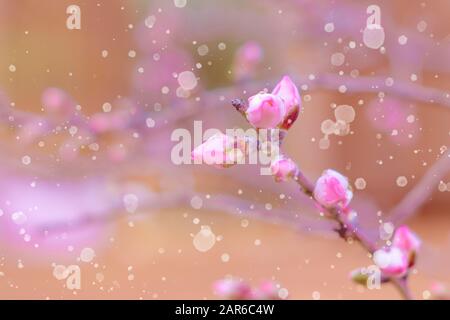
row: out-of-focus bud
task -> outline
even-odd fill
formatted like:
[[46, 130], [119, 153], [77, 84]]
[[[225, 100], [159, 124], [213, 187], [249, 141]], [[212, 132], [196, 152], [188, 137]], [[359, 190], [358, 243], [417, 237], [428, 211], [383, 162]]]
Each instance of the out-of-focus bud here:
[[397, 228], [394, 235], [393, 242], [393, 246], [397, 247], [402, 250], [408, 252], [418, 251], [421, 245], [421, 241], [419, 237], [412, 231], [406, 226], [402, 226], [398, 228]]
[[286, 130], [290, 128], [297, 118], [300, 111], [301, 105], [301, 98], [298, 89], [289, 76], [284, 76], [280, 82], [276, 86], [273, 90], [272, 94], [276, 95], [284, 101], [286, 109], [286, 115], [281, 128]]
[[258, 66], [261, 62], [263, 58], [263, 50], [259, 44], [253, 41], [251, 41], [244, 44], [237, 50], [233, 64], [233, 72], [235, 79], [239, 81], [252, 76], [255, 72]]
[[289, 158], [282, 156], [274, 160], [271, 164], [271, 170], [272, 174], [277, 182], [287, 181], [290, 178], [294, 178], [298, 171], [298, 168], [294, 161]]
[[414, 265], [418, 250], [419, 250], [421, 245], [421, 241], [419, 237], [412, 231], [406, 226], [402, 226], [397, 228], [394, 235], [393, 240], [393, 246], [398, 248], [403, 251], [408, 255], [409, 265], [410, 267]]
[[213, 289], [214, 293], [222, 298], [240, 300], [252, 299], [251, 287], [248, 284], [241, 280], [230, 278], [221, 279], [216, 281], [213, 285]]
[[[428, 295], [430, 296], [429, 298], [436, 300], [450, 300], [450, 294], [448, 290], [444, 284], [439, 282], [434, 282], [431, 286], [430, 291], [432, 292]], [[425, 295], [424, 298], [426, 298]]]
[[374, 252], [373, 256], [373, 260], [375, 263], [381, 270], [384, 275], [397, 277], [401, 277], [407, 273], [408, 269], [408, 256], [405, 252], [395, 246], [390, 248], [383, 248], [378, 250]]
[[365, 273], [365, 268], [357, 268], [359, 269], [352, 270], [350, 273], [350, 279], [356, 283], [366, 286], [367, 282], [369, 275], [366, 271]]
[[[265, 280], [257, 287], [253, 294], [253, 298], [257, 300], [273, 300], [280, 299], [279, 288], [278, 289], [279, 286], [274, 282], [269, 280]], [[283, 297], [284, 300], [288, 297]]]
[[242, 163], [245, 157], [245, 141], [238, 138], [226, 135], [222, 133], [217, 133], [209, 138], [208, 140], [193, 150], [191, 156], [195, 163], [205, 163], [209, 165], [213, 165], [220, 168], [226, 168], [238, 163]]
[[314, 191], [314, 197], [319, 203], [325, 207], [333, 207], [340, 204], [343, 208], [347, 207], [353, 197], [353, 193], [348, 182], [348, 179], [335, 170], [328, 169], [324, 171], [321, 177], [317, 180]]
[[52, 87], [44, 90], [41, 98], [42, 104], [44, 108], [47, 112], [53, 113], [66, 114], [74, 111], [75, 104], [71, 97], [66, 92], [61, 89]]
[[248, 121], [256, 128], [275, 128], [279, 126], [283, 123], [286, 112], [286, 108], [283, 100], [279, 97], [275, 95], [266, 93], [260, 93], [253, 96], [248, 99], [248, 107], [246, 111], [246, 116]]

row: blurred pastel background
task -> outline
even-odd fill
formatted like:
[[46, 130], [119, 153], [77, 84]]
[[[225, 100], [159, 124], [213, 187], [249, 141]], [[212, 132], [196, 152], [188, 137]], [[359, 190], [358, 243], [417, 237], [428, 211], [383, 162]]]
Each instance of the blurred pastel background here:
[[[303, 110], [285, 141], [285, 149], [313, 180], [326, 168], [334, 168], [348, 176], [355, 192], [354, 204], [368, 229], [378, 232], [381, 220], [401, 211], [393, 220], [395, 224], [408, 223], [425, 242], [410, 282], [416, 298], [429, 298], [433, 284], [450, 285], [450, 161], [447, 155], [450, 138], [450, 2], [446, 0], [351, 1], [311, 0], [208, 1], [194, 0], [70, 0], [0, 0], [0, 299], [214, 299], [213, 282], [230, 274], [254, 285], [271, 279], [289, 292], [289, 299], [396, 299], [400, 296], [390, 284], [379, 290], [369, 290], [348, 280], [350, 270], [373, 263], [356, 243], [343, 242], [332, 230], [333, 226], [321, 218], [307, 198], [300, 195], [294, 184], [275, 184], [270, 176], [259, 176], [257, 166], [245, 165], [222, 170], [196, 165], [174, 165], [171, 160], [171, 132], [178, 127], [193, 131], [193, 120], [202, 120], [204, 128], [248, 127], [244, 120], [229, 105], [231, 98], [245, 98], [265, 88], [270, 90], [285, 73], [293, 77], [303, 96]], [[363, 42], [368, 5], [379, 5], [386, 39], [381, 49], [369, 49]], [[57, 265], [78, 265], [81, 271], [81, 290], [71, 290], [53, 274]], [[340, 134], [327, 133], [327, 120], [336, 121], [335, 110], [340, 105], [351, 105], [356, 117]], [[81, 30], [68, 30], [66, 7], [75, 4], [81, 8]], [[413, 196], [418, 206], [393, 209], [421, 182], [423, 187]], [[198, 238], [201, 228], [209, 228], [207, 239]]]

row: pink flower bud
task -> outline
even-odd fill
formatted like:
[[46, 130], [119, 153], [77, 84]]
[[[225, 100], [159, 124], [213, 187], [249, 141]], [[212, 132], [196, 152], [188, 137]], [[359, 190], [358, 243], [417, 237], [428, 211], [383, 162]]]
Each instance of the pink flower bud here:
[[223, 298], [233, 299], [240, 300], [250, 299], [252, 295], [250, 286], [244, 282], [240, 280], [236, 279], [230, 279], [223, 279], [216, 281], [213, 285], [213, 289], [215, 294]]
[[58, 113], [67, 113], [73, 111], [75, 107], [75, 104], [71, 97], [64, 91], [58, 88], [47, 88], [42, 94], [41, 100], [45, 110], [49, 112]]
[[279, 97], [272, 94], [264, 93], [260, 93], [253, 96], [248, 99], [249, 105], [246, 111], [246, 115], [247, 119], [254, 127], [259, 128], [274, 128], [282, 124], [284, 120], [286, 113], [286, 108], [283, 100]]
[[233, 64], [233, 73], [235, 76], [236, 80], [242, 80], [249, 77], [253, 75], [263, 58], [263, 50], [259, 44], [255, 42], [251, 41], [241, 46], [236, 53], [235, 58]]
[[298, 171], [297, 165], [289, 158], [283, 157], [279, 157], [271, 163], [271, 171], [274, 176], [276, 181], [279, 182], [286, 181], [290, 178], [294, 177]]
[[373, 257], [374, 262], [380, 269], [385, 275], [399, 277], [405, 275], [408, 270], [408, 259], [407, 254], [403, 251], [396, 247], [392, 247], [390, 248], [386, 248], [380, 249], [374, 252]]
[[292, 124], [294, 123], [298, 116], [300, 110], [301, 104], [301, 98], [298, 90], [296, 86], [293, 82], [288, 76], [284, 76], [280, 82], [276, 86], [273, 90], [272, 94], [276, 95], [284, 101], [286, 109], [286, 116], [282, 126], [285, 129], [289, 129]]
[[244, 142], [222, 133], [217, 133], [209, 138], [208, 140], [193, 150], [191, 156], [195, 163], [200, 163], [204, 162], [209, 165], [213, 165], [220, 168], [227, 168], [242, 161], [245, 156], [245, 146]]
[[336, 171], [329, 169], [325, 170], [321, 177], [317, 180], [316, 185], [314, 191], [314, 196], [316, 200], [322, 205], [326, 207], [332, 207], [340, 204], [343, 208], [347, 207], [353, 197], [353, 193], [348, 182], [348, 179]]
[[406, 226], [402, 226], [398, 228], [397, 228], [394, 235], [393, 240], [393, 246], [394, 246], [408, 253], [417, 252], [419, 249], [421, 245], [421, 241], [419, 237], [412, 231]]
[[275, 282], [268, 280], [264, 280], [254, 292], [253, 294], [253, 298], [257, 300], [273, 300], [280, 299], [278, 286]]

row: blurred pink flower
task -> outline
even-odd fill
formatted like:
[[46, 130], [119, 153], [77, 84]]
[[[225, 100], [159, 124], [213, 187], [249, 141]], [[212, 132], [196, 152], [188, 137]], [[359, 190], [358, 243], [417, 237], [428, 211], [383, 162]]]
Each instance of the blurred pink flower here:
[[253, 295], [253, 299], [260, 300], [271, 300], [280, 299], [278, 285], [274, 282], [269, 280], [265, 280], [255, 289]]
[[195, 163], [204, 163], [218, 167], [226, 168], [238, 163], [245, 158], [245, 149], [244, 141], [240, 142], [237, 138], [226, 135], [222, 133], [217, 133], [209, 138], [208, 140], [193, 150], [191, 156]]
[[297, 166], [294, 161], [289, 158], [285, 157], [279, 157], [271, 163], [271, 171], [275, 178], [276, 182], [286, 181], [290, 178], [294, 177], [298, 170]]
[[419, 237], [412, 231], [406, 226], [402, 226], [397, 228], [394, 235], [393, 240], [393, 246], [394, 246], [408, 253], [417, 252], [421, 245], [421, 241]]
[[241, 300], [251, 299], [252, 297], [251, 287], [248, 284], [241, 280], [230, 278], [222, 279], [216, 281], [213, 285], [213, 289], [214, 293], [222, 298]]
[[44, 109], [48, 112], [52, 113], [65, 114], [67, 115], [75, 110], [75, 103], [68, 93], [61, 89], [52, 87], [44, 90], [41, 98]]
[[108, 184], [103, 179], [84, 179], [80, 180], [58, 179], [59, 180], [37, 178], [33, 175], [13, 176], [2, 175], [0, 183], [1, 192], [0, 197], [0, 238], [3, 243], [21, 248], [35, 251], [37, 247], [55, 254], [67, 253], [70, 246], [79, 249], [86, 245], [100, 245], [104, 232], [112, 227], [103, 224], [84, 223], [107, 216], [114, 205], [115, 194], [108, 189]]
[[419, 123], [415, 116], [415, 110], [401, 101], [394, 98], [385, 98], [382, 102], [377, 99], [374, 100], [368, 105], [366, 114], [369, 119], [375, 128], [388, 135], [390, 139], [397, 143], [404, 145], [410, 144], [416, 141], [420, 129]]
[[383, 248], [378, 250], [374, 252], [373, 257], [374, 262], [380, 269], [385, 275], [389, 276], [400, 277], [406, 274], [408, 267], [408, 258], [406, 253], [400, 249], [396, 247], [389, 248]]
[[314, 191], [314, 196], [317, 201], [322, 205], [326, 207], [332, 207], [338, 205], [345, 207], [347, 207], [353, 197], [353, 193], [348, 182], [348, 179], [335, 170], [328, 169], [324, 171], [321, 177], [317, 180]]
[[246, 111], [246, 115], [247, 119], [254, 127], [259, 128], [273, 128], [277, 127], [283, 123], [286, 112], [286, 107], [282, 99], [276, 95], [265, 93], [258, 93], [248, 99], [249, 105]]
[[296, 86], [292, 81], [289, 76], [284, 76], [280, 82], [276, 86], [271, 93], [281, 98], [284, 102], [286, 109], [286, 117], [283, 126], [284, 129], [288, 129], [294, 123], [298, 116], [301, 106], [301, 98], [298, 90]]
[[263, 58], [263, 49], [258, 43], [253, 41], [249, 41], [242, 45], [237, 51], [234, 59], [233, 66], [234, 73], [236, 80], [241, 80], [252, 76], [255, 71], [257, 67], [261, 62]]

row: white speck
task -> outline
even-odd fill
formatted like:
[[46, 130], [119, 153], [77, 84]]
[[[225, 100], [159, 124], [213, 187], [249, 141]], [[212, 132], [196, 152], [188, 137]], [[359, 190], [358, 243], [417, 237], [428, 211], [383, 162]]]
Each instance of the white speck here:
[[278, 291], [278, 295], [280, 299], [285, 299], [287, 298], [289, 293], [287, 289], [286, 288], [282, 288]]
[[422, 20], [423, 21], [420, 21], [417, 25], [417, 29], [419, 32], [423, 32], [425, 31], [427, 27], [427, 23], [426, 22]]
[[185, 90], [190, 90], [194, 89], [197, 85], [197, 79], [194, 73], [190, 71], [183, 71], [178, 75], [178, 79], [177, 79], [180, 86]]
[[405, 187], [407, 185], [408, 181], [406, 177], [404, 176], [399, 176], [396, 180], [397, 185], [400, 187]]
[[221, 261], [223, 262], [227, 262], [231, 259], [230, 258], [229, 254], [225, 253], [221, 255]]
[[91, 262], [94, 258], [95, 256], [95, 251], [91, 248], [83, 248], [80, 254], [80, 260], [87, 263]]
[[325, 23], [324, 30], [329, 33], [333, 32], [335, 28], [334, 23], [331, 22], [326, 24]]
[[197, 51], [200, 56], [204, 56], [208, 54], [209, 50], [208, 46], [204, 44], [204, 45], [199, 46], [197, 50]]
[[182, 8], [186, 6], [187, 2], [187, 0], [174, 0], [174, 5], [178, 8]]
[[11, 72], [15, 72], [16, 70], [16, 66], [12, 64], [9, 66], [9, 71]]
[[154, 25], [156, 21], [156, 17], [153, 15], [150, 16], [145, 19], [145, 26], [148, 28], [153, 28]]
[[153, 128], [155, 125], [155, 121], [151, 118], [147, 118], [146, 120], [146, 124], [148, 128]]
[[222, 42], [218, 44], [219, 51], [220, 50], [225, 50], [226, 48], [226, 44]]
[[312, 298], [315, 300], [319, 300], [321, 296], [320, 293], [321, 292], [315, 291], [312, 293]]
[[340, 52], [335, 52], [337, 53], [333, 53], [331, 57], [331, 64], [334, 66], [340, 66], [344, 64], [345, 60], [345, 56], [344, 54]]
[[27, 155], [26, 155], [22, 157], [22, 162], [24, 165], [28, 165], [31, 164], [31, 157]]
[[128, 53], [128, 56], [131, 58], [135, 58], [136, 56], [136, 52], [134, 50], [130, 50]]
[[361, 190], [365, 189], [367, 184], [366, 183], [365, 179], [363, 178], [358, 178], [356, 179], [354, 184], [355, 184], [356, 189]]
[[103, 58], [106, 58], [108, 55], [108, 51], [107, 50], [103, 50], [102, 53], [101, 52]]
[[139, 204], [139, 200], [137, 196], [135, 194], [131, 194], [131, 193], [123, 196], [123, 203], [127, 212], [132, 213], [134, 213], [137, 209]]
[[407, 43], [408, 39], [405, 35], [401, 35], [398, 39], [399, 44], [401, 45], [405, 45]]
[[201, 230], [195, 235], [193, 240], [193, 244], [196, 249], [201, 252], [205, 252], [211, 249], [214, 245], [216, 241], [216, 237], [212, 231], [209, 226], [201, 226]]
[[109, 103], [107, 102], [103, 104], [102, 107], [102, 108], [104, 112], [110, 112], [112, 109], [112, 105]]
[[203, 200], [198, 196], [193, 196], [190, 202], [190, 203], [192, 207], [192, 208], [197, 209], [197, 210], [202, 208], [203, 204]]
[[18, 225], [21, 225], [27, 222], [27, 217], [22, 211], [18, 211], [13, 213], [12, 213], [11, 217], [14, 223]]

